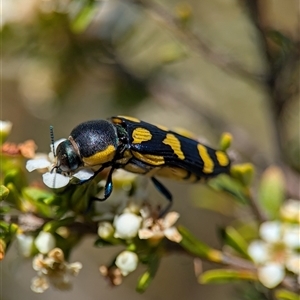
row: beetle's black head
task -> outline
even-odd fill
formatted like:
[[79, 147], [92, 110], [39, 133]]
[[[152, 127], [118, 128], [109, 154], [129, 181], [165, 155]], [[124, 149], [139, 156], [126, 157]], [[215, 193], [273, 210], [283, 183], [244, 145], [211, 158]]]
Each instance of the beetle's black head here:
[[56, 168], [58, 173], [67, 172], [73, 172], [79, 168], [81, 166], [82, 162], [80, 157], [75, 150], [72, 144], [69, 140], [65, 140], [59, 144], [56, 150], [57, 164], [55, 168]]

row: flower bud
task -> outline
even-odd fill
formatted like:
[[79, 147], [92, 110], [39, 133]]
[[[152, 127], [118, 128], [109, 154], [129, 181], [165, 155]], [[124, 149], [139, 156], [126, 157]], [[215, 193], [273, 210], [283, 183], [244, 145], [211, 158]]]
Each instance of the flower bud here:
[[35, 245], [39, 252], [45, 254], [46, 254], [55, 247], [56, 242], [54, 237], [51, 233], [43, 231], [41, 231], [35, 240]]
[[138, 264], [138, 257], [136, 253], [129, 251], [123, 251], [117, 256], [115, 264], [120, 270], [123, 276], [125, 276], [136, 269]]
[[128, 239], [133, 238], [137, 235], [138, 231], [140, 228], [142, 220], [142, 218], [132, 213], [125, 213], [121, 215], [116, 217], [114, 221], [115, 231], [114, 237], [124, 239]]

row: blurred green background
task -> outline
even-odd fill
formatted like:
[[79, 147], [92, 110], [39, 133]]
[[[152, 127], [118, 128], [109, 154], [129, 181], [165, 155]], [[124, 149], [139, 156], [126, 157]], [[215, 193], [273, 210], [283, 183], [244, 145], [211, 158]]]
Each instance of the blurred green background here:
[[[83, 121], [108, 117], [114, 115], [128, 115], [173, 128], [179, 127], [188, 129], [212, 146], [216, 147], [221, 133], [227, 130], [233, 134], [233, 155], [235, 162], [252, 161], [259, 172], [272, 163], [284, 163], [292, 173], [299, 172], [299, 35], [298, 31], [299, 20], [297, 0], [250, 1], [224, 0], [203, 1], [191, 0], [185, 1], [163, 0], [156, 2], [139, 0], [135, 1], [49, 0], [2, 0], [1, 47], [2, 78], [1, 83], [1, 119], [13, 121], [13, 131], [9, 140], [19, 143], [27, 139], [34, 139], [42, 152], [48, 152], [50, 148], [49, 125], [53, 125], [56, 139], [68, 136], [73, 127]], [[42, 295], [34, 294], [30, 289], [30, 279], [34, 274], [29, 262], [24, 262], [15, 251], [10, 251], [1, 266], [1, 300], [28, 299], [115, 299], [119, 297], [130, 299], [240, 299], [236, 292], [241, 285], [200, 286], [196, 281], [193, 271], [193, 263], [189, 257], [172, 256], [164, 260], [154, 281], [145, 294], [139, 295], [134, 291], [137, 273], [132, 273], [121, 287], [111, 289], [98, 272], [98, 265], [108, 262], [112, 249], [96, 249], [92, 247], [92, 241], [88, 240], [72, 254], [72, 261], [80, 260], [84, 266], [70, 293], [51, 290]], [[228, 217], [221, 217], [211, 212], [199, 209], [195, 210], [194, 198], [207, 195], [204, 188], [165, 181], [175, 196], [174, 208], [181, 213], [181, 222], [203, 240], [215, 247], [219, 246], [216, 233], [217, 228], [226, 224]], [[160, 197], [156, 191], [151, 189], [153, 199]], [[296, 186], [291, 186], [292, 194]]]

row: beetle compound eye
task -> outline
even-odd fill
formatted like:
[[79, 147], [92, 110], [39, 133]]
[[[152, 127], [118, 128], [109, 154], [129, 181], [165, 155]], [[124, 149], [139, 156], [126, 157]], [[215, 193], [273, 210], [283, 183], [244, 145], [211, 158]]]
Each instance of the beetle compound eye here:
[[56, 154], [57, 158], [57, 166], [58, 173], [63, 172], [71, 172], [76, 170], [80, 167], [81, 163], [81, 160], [79, 156], [76, 152], [72, 144], [69, 140], [66, 140], [59, 144], [57, 148]]

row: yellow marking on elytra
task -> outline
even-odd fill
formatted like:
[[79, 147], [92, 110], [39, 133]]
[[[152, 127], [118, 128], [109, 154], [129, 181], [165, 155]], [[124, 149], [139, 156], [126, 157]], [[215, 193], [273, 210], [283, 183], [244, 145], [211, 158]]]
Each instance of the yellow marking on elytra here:
[[138, 144], [142, 142], [148, 141], [152, 139], [152, 135], [150, 131], [144, 128], [139, 127], [135, 129], [134, 129], [132, 133], [133, 142], [131, 143], [136, 144]]
[[141, 122], [138, 118], [127, 116], [119, 116], [117, 117], [123, 118], [129, 121], [135, 122], [136, 123], [140, 123]]
[[107, 162], [111, 161], [114, 158], [116, 151], [115, 147], [113, 145], [109, 145], [105, 150], [101, 151], [100, 151], [89, 157], [83, 157], [82, 159], [85, 165], [92, 166], [96, 165], [100, 165]]
[[218, 163], [222, 166], [227, 166], [229, 163], [229, 159], [225, 152], [219, 150], [217, 151], [216, 152], [216, 156]]
[[181, 150], [181, 144], [178, 138], [173, 134], [168, 133], [163, 141], [163, 143], [170, 146], [174, 152], [178, 157], [179, 159], [183, 160], [186, 158]]
[[214, 164], [213, 160], [210, 157], [207, 151], [207, 148], [204, 146], [200, 144], [197, 145], [197, 146], [199, 153], [199, 154], [202, 159], [204, 164], [203, 168], [203, 172], [207, 174], [211, 173], [213, 172]]
[[168, 128], [164, 126], [159, 124], [155, 124], [156, 127], [164, 131], [169, 131], [169, 128]]
[[135, 157], [141, 161], [149, 164], [152, 165], [156, 166], [165, 164], [165, 161], [163, 156], [147, 154], [142, 154], [138, 152], [134, 151], [132, 151], [132, 153]]

